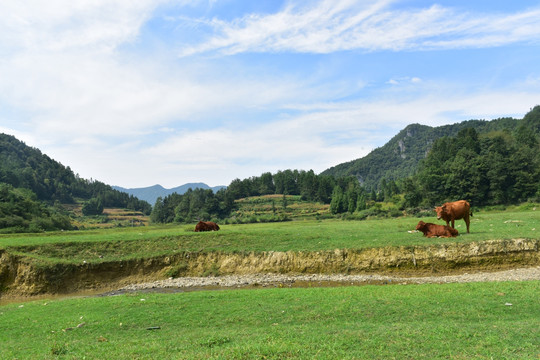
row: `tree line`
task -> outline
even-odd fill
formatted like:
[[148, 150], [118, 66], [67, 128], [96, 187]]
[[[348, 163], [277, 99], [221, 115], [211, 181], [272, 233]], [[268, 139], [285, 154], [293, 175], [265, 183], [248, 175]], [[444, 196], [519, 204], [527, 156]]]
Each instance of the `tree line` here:
[[399, 189], [395, 181], [383, 181], [383, 186], [380, 192], [367, 192], [354, 176], [335, 178], [331, 176], [315, 174], [313, 170], [294, 170], [288, 169], [274, 174], [267, 172], [261, 175], [248, 178], [242, 180], [238, 179], [233, 180], [229, 186], [215, 193], [209, 189], [189, 189], [184, 195], [175, 193], [165, 197], [158, 198], [153, 208], [151, 216], [152, 222], [160, 223], [179, 222], [191, 222], [199, 220], [214, 220], [225, 219], [230, 216], [233, 211], [237, 209], [235, 200], [253, 196], [274, 195], [299, 195], [301, 200], [330, 204], [330, 213], [335, 214], [361, 212], [374, 205], [375, 201], [382, 201], [398, 194]]
[[247, 197], [278, 194], [291, 195], [299, 195], [304, 200], [330, 204], [336, 189], [340, 188], [343, 195], [341, 202], [348, 202], [354, 199], [354, 208], [362, 190], [356, 178], [352, 177], [345, 177], [337, 179], [331, 176], [317, 175], [311, 170], [292, 170], [288, 169], [273, 174], [269, 172], [242, 180], [238, 179], [233, 180], [227, 188], [220, 190], [214, 194], [212, 190], [198, 189], [190, 189], [182, 195], [172, 194], [164, 198], [158, 198], [151, 214], [151, 220], [158, 223], [177, 222], [190, 222], [200, 219], [222, 219], [227, 218], [235, 208], [235, 200]]
[[403, 180], [402, 187], [406, 207], [427, 206], [455, 199], [466, 199], [476, 206], [512, 204], [540, 198], [540, 137], [530, 128], [521, 125], [514, 133], [508, 130], [489, 133], [481, 136], [473, 129], [464, 129], [454, 138], [443, 137], [435, 142], [429, 154], [421, 164], [418, 173], [414, 176]]
[[443, 136], [436, 140], [414, 174], [400, 179], [381, 179], [376, 187], [364, 188], [355, 176], [336, 177], [302, 170], [289, 170], [264, 173], [260, 176], [233, 180], [230, 185], [214, 194], [211, 190], [193, 189], [182, 195], [174, 194], [157, 200], [151, 215], [152, 222], [190, 222], [200, 219], [226, 219], [235, 208], [235, 200], [247, 197], [275, 194], [298, 195], [304, 200], [330, 204], [330, 213], [335, 214], [358, 214], [357, 218], [362, 218], [369, 214], [380, 214], [380, 202], [393, 202], [396, 217], [404, 210], [418, 208], [432, 209], [436, 204], [459, 199], [466, 199], [474, 206], [512, 204], [529, 200], [540, 201], [540, 106], [536, 106], [515, 127], [516, 121], [497, 121], [497, 129], [481, 134], [473, 127], [464, 127], [454, 136]]

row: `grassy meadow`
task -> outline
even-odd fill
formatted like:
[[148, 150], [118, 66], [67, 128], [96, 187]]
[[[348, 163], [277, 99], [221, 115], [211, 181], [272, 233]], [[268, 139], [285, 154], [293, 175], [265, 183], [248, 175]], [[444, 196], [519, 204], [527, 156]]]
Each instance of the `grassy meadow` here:
[[[4, 359], [361, 359], [540, 359], [540, 281], [491, 283], [402, 285], [319, 288], [281, 288], [246, 290], [219, 290], [171, 293], [132, 293], [118, 296], [51, 299], [0, 305], [0, 355]], [[411, 232], [419, 220], [438, 223], [434, 216], [421, 218], [409, 217], [355, 221], [306, 219], [286, 222], [222, 225], [219, 232], [193, 233], [194, 224], [120, 228], [34, 234], [0, 235], [0, 249], [48, 264], [63, 263], [98, 262], [165, 255], [186, 251], [221, 251], [225, 252], [262, 251], [315, 251], [342, 248], [357, 249], [373, 247], [398, 246], [520, 238], [540, 238], [540, 209], [527, 205], [500, 211], [477, 211], [472, 219], [470, 235], [463, 232], [464, 222], [460, 220], [456, 224], [463, 235], [452, 239], [425, 239], [421, 233]]]
[[537, 359], [540, 355], [540, 281], [523, 282], [374, 286], [323, 288], [285, 288], [186, 292], [171, 294], [140, 293], [118, 296], [46, 300], [0, 306], [0, 351], [3, 359], [308, 359]]
[[540, 239], [540, 207], [524, 206], [504, 211], [491, 211], [475, 212], [471, 222], [471, 233], [467, 235], [463, 220], [456, 221], [456, 226], [461, 235], [452, 239], [438, 238], [427, 239], [417, 232], [412, 232], [419, 220], [443, 224], [434, 217], [405, 217], [356, 221], [307, 219], [288, 222], [220, 225], [222, 230], [216, 232], [194, 233], [194, 224], [101, 229], [31, 234], [20, 234], [0, 235], [0, 248], [10, 252], [49, 262], [102, 262], [165, 255], [188, 251], [193, 252], [203, 252], [220, 251], [224, 252], [267, 251], [314, 251], [340, 249], [356, 249], [391, 246], [406, 246], [519, 238]]

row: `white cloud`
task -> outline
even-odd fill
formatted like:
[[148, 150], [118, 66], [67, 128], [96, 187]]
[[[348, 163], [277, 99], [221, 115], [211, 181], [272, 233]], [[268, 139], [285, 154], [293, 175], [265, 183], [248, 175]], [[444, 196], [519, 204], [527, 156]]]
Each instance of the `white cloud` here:
[[[115, 49], [120, 45], [135, 39], [142, 25], [149, 17], [160, 1], [79, 1], [53, 0], [45, 2], [35, 1], [26, 2], [9, 1], [0, 3], [0, 53], [4, 54], [0, 63], [0, 101], [4, 106], [24, 110], [26, 127], [38, 132], [42, 142], [57, 141], [89, 142], [91, 136], [103, 135], [109, 130], [111, 135], [144, 131], [148, 126], [142, 114], [153, 117], [157, 122], [162, 122], [179, 100], [168, 98], [179, 93], [164, 84], [144, 76], [140, 68], [135, 68], [115, 54]], [[23, 125], [19, 123], [17, 128], [21, 129]]]
[[168, 188], [189, 182], [204, 181], [211, 185], [227, 185], [235, 178], [245, 178], [288, 168], [310, 170], [320, 172], [332, 166], [367, 155], [372, 149], [383, 145], [407, 125], [414, 123], [437, 126], [469, 119], [491, 119], [505, 116], [522, 117], [529, 108], [538, 102], [540, 92], [499, 91], [471, 94], [463, 93], [449, 86], [441, 89], [426, 89], [423, 95], [406, 100], [391, 97], [368, 100], [357, 100], [346, 103], [315, 103], [310, 106], [305, 104], [301, 113], [281, 119], [277, 118], [264, 124], [245, 122], [242, 127], [231, 128], [224, 126], [181, 132], [177, 130], [161, 133], [158, 142], [150, 144], [141, 136], [121, 138], [118, 145], [107, 141], [97, 145], [82, 138], [76, 145], [58, 142], [41, 148], [44, 152], [71, 168], [85, 178], [94, 178], [110, 184], [132, 187], [141, 187], [160, 183]]
[[428, 8], [396, 10], [391, 7], [393, 1], [377, 0], [359, 2], [350, 0], [332, 1], [326, 0], [297, 6], [289, 5], [280, 12], [267, 15], [249, 15], [231, 22], [213, 19], [206, 23], [214, 29], [214, 35], [204, 43], [181, 49], [181, 56], [214, 51], [230, 54], [246, 52], [280, 52], [325, 53], [356, 49], [368, 51], [387, 50], [396, 51], [410, 49], [447, 49], [477, 47], [491, 47], [520, 42], [531, 42], [538, 43], [540, 38], [540, 9], [527, 10], [514, 14], [459, 13], [453, 9], [435, 5]]
[[393, 78], [387, 81], [387, 84], [393, 85], [408, 84], [418, 84], [422, 83], [422, 79], [418, 77], [408, 77], [407, 76], [403, 77]]
[[[540, 92], [526, 93], [507, 91], [471, 95], [454, 93], [450, 88], [442, 93], [427, 94], [405, 102], [389, 99], [365, 101], [359, 100], [344, 104], [314, 104], [311, 112], [304, 108], [304, 114], [274, 121], [265, 125], [254, 125], [233, 131], [225, 128], [174, 135], [144, 152], [154, 159], [159, 159], [161, 172], [160, 177], [171, 184], [191, 181], [203, 175], [215, 185], [222, 182], [226, 185], [236, 177], [243, 178], [259, 175], [263, 172], [295, 168], [320, 172], [332, 166], [365, 156], [373, 149], [383, 145], [410, 123], [419, 123], [431, 126], [438, 126], [470, 119], [490, 119], [506, 116], [522, 117], [533, 102], [540, 97]], [[173, 176], [181, 168], [185, 177], [182, 182]]]
[[92, 47], [96, 50], [111, 50], [120, 44], [134, 39], [143, 23], [148, 19], [154, 9], [161, 4], [159, 0], [124, 1], [90, 0], [71, 1], [67, 0], [52, 0], [45, 2], [37, 0], [29, 1], [5, 1], [0, 4], [0, 43], [13, 49], [36, 49], [48, 51], [62, 51], [67, 49]]
[[24, 108], [27, 114], [25, 127], [42, 134], [42, 141], [44, 145], [50, 141], [89, 142], [91, 137], [98, 139], [148, 135], [165, 128], [190, 127], [194, 127], [198, 121], [216, 119], [221, 122], [217, 114], [235, 117], [231, 112], [277, 106], [284, 101], [319, 98], [324, 94], [317, 94], [317, 88], [309, 89], [299, 80], [260, 75], [256, 78], [241, 77], [228, 73], [218, 75], [210, 80], [198, 80], [197, 68], [193, 73], [192, 68], [175, 69], [173, 74], [166, 73], [157, 66], [148, 64], [143, 61], [127, 63], [117, 56], [96, 56], [91, 52], [67, 52], [60, 54], [36, 53], [20, 55], [4, 61], [7, 66], [0, 66], [0, 100], [15, 108]]

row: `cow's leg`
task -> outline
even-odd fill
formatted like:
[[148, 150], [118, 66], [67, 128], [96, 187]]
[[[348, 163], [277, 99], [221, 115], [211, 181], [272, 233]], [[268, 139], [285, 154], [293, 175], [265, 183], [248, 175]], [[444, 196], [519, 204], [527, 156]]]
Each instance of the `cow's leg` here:
[[452, 219], [451, 222], [451, 227], [455, 229], [455, 219]]
[[469, 216], [465, 216], [467, 217], [464, 217], [465, 223], [466, 221], [467, 233], [471, 233], [469, 232], [470, 224], [470, 220]]

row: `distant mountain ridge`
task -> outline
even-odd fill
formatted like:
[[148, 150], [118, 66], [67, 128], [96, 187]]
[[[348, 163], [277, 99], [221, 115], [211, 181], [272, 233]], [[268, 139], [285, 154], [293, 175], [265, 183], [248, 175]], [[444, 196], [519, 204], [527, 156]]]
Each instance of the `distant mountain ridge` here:
[[227, 186], [219, 186], [211, 187], [204, 183], [189, 183], [173, 188], [167, 189], [162, 186], [158, 184], [149, 187], [137, 188], [125, 188], [118, 186], [111, 186], [116, 190], [127, 193], [136, 197], [149, 203], [153, 206], [158, 198], [159, 197], [163, 198], [174, 193], [181, 195], [188, 191], [190, 189], [211, 189], [214, 193], [226, 187]]
[[467, 128], [475, 128], [478, 133], [483, 134], [495, 131], [502, 131], [506, 130], [513, 131], [518, 127], [522, 120], [511, 118], [500, 118], [489, 121], [485, 120], [469, 120], [454, 124], [435, 127], [417, 124], [408, 125], [383, 146], [375, 149], [364, 157], [337, 165], [323, 171], [320, 175], [328, 175], [336, 177], [347, 176], [355, 176], [364, 187], [369, 190], [377, 190], [382, 179], [391, 180], [397, 180], [413, 175], [418, 168], [419, 162], [426, 157], [434, 141], [444, 136], [453, 137], [457, 135], [460, 130]]

